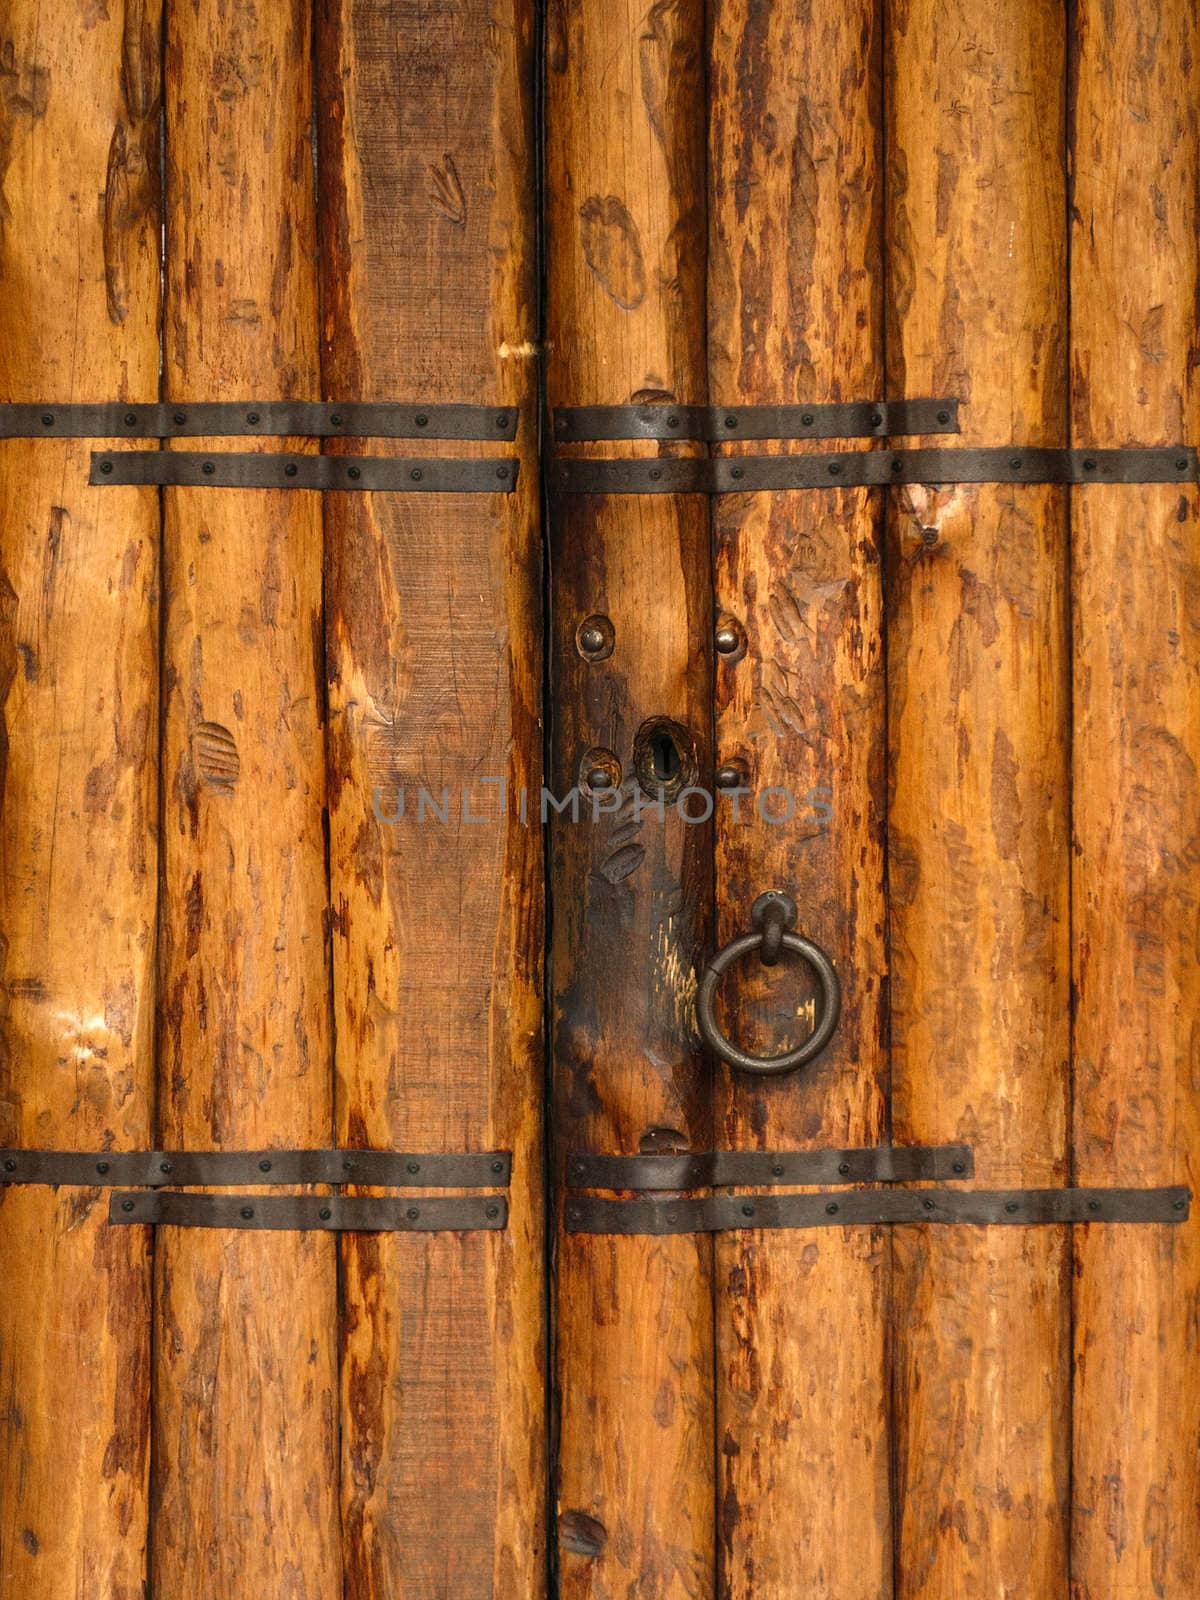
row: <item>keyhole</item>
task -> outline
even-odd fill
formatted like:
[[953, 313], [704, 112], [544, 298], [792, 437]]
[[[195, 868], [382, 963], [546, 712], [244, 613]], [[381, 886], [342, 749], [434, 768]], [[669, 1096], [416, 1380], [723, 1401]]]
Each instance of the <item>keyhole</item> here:
[[660, 730], [654, 734], [650, 742], [649, 751], [652, 773], [657, 782], [665, 786], [673, 784], [679, 778], [682, 768], [679, 752], [676, 743], [668, 732]]

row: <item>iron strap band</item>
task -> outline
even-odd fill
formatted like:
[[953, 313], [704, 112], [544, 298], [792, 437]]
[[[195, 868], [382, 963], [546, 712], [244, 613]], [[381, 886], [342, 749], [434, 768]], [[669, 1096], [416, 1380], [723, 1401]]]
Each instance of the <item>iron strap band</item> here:
[[792, 1229], [828, 1226], [920, 1223], [1006, 1225], [1101, 1222], [1178, 1223], [1187, 1219], [1190, 1194], [1185, 1187], [1151, 1189], [907, 1190], [860, 1190], [831, 1196], [827, 1193], [791, 1195], [728, 1195], [670, 1200], [570, 1199], [565, 1208], [566, 1230], [575, 1233], [658, 1235], [711, 1233], [737, 1229]]
[[483, 440], [515, 438], [518, 416], [517, 409], [454, 404], [434, 405], [363, 402], [252, 401], [214, 402], [57, 404], [53, 403], [0, 405], [0, 438], [60, 437], [102, 438], [155, 438], [247, 435], [313, 437], [331, 436]]
[[501, 1231], [507, 1225], [508, 1207], [503, 1196], [467, 1197], [408, 1197], [216, 1195], [160, 1191], [112, 1194], [109, 1217], [111, 1223], [233, 1229], [387, 1232]]
[[799, 1151], [724, 1151], [675, 1154], [607, 1155], [589, 1153], [569, 1156], [565, 1167], [571, 1187], [650, 1191], [743, 1185], [840, 1184], [964, 1178], [974, 1174], [973, 1153], [969, 1146], [956, 1145], [937, 1147], [880, 1147]]
[[225, 452], [206, 453], [156, 450], [92, 453], [91, 484], [179, 485], [183, 486], [407, 492], [510, 493], [515, 487], [519, 463], [514, 458], [498, 459], [436, 458], [406, 459], [366, 456], [299, 455], [280, 452], [253, 453]]
[[553, 467], [553, 483], [560, 492], [589, 494], [732, 493], [849, 487], [878, 487], [890, 484], [1015, 483], [1052, 484], [1184, 482], [1197, 479], [1197, 453], [1190, 447], [1097, 450], [1006, 447], [960, 449], [933, 447], [901, 451], [876, 450], [850, 453], [696, 458], [584, 459], [559, 460]]
[[553, 420], [555, 439], [560, 442], [629, 439], [686, 439], [712, 442], [734, 438], [772, 439], [879, 437], [958, 432], [958, 399], [948, 398], [840, 403], [738, 406], [657, 404], [634, 406], [597, 406], [556, 408]]
[[432, 1154], [350, 1149], [227, 1151], [137, 1151], [91, 1152], [0, 1149], [0, 1183], [84, 1186], [88, 1187], [189, 1185], [220, 1186], [236, 1184], [275, 1185], [315, 1183], [360, 1185], [370, 1187], [427, 1187], [464, 1188], [508, 1185], [513, 1159], [507, 1151]]

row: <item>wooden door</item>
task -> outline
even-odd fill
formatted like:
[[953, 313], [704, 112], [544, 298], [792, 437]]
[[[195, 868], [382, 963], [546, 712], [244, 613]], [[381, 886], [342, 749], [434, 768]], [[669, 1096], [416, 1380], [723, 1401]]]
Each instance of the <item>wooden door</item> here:
[[0, 1600], [1193, 1600], [1200, 1587], [1196, 1020], [1200, 991], [1200, 581], [1195, 310], [1200, 292], [1200, 16], [1183, 0], [363, 0], [7, 0], [0, 45]]

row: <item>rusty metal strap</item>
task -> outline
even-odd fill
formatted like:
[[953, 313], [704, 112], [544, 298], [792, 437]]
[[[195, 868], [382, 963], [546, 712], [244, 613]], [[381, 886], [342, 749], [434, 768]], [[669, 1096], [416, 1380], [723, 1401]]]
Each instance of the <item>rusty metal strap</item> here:
[[1190, 1195], [1185, 1187], [1150, 1189], [1059, 1188], [1020, 1190], [867, 1190], [836, 1194], [741, 1195], [669, 1200], [571, 1198], [564, 1209], [567, 1232], [613, 1234], [695, 1234], [741, 1229], [792, 1229], [828, 1226], [924, 1223], [992, 1225], [1058, 1224], [1095, 1222], [1178, 1223], [1187, 1219]]
[[914, 484], [999, 483], [1052, 484], [1194, 482], [1198, 474], [1196, 450], [1183, 446], [1150, 449], [1072, 450], [1010, 447], [959, 449], [934, 447], [900, 451], [876, 450], [848, 453], [698, 458], [584, 459], [559, 460], [553, 466], [552, 484], [561, 492], [594, 494], [727, 493]]
[[569, 1156], [565, 1168], [571, 1187], [622, 1190], [675, 1190], [732, 1185], [840, 1184], [964, 1178], [974, 1174], [973, 1153], [968, 1145], [932, 1147], [879, 1146], [867, 1148], [796, 1151], [724, 1151], [669, 1154], [609, 1155], [588, 1153]]
[[158, 451], [93, 452], [90, 484], [178, 485], [182, 486], [402, 492], [509, 493], [515, 488], [518, 469], [517, 459], [418, 458], [402, 459], [368, 456], [297, 455], [280, 452], [259, 453]]
[[598, 406], [559, 408], [554, 411], [553, 432], [558, 442], [628, 439], [683, 439], [713, 442], [735, 438], [770, 439], [879, 437], [958, 432], [958, 400], [953, 398], [838, 403], [740, 406], [655, 404], [634, 406]]
[[104, 1187], [142, 1185], [152, 1187], [189, 1185], [220, 1186], [233, 1185], [350, 1184], [371, 1187], [430, 1187], [457, 1188], [503, 1186], [510, 1182], [512, 1159], [510, 1152], [420, 1153], [349, 1149], [226, 1151], [135, 1151], [94, 1152], [0, 1149], [0, 1183]]
[[198, 1228], [380, 1232], [500, 1231], [507, 1225], [508, 1207], [503, 1196], [435, 1197], [416, 1195], [403, 1197], [215, 1195], [160, 1191], [112, 1194], [109, 1221], [118, 1224], [148, 1224]]
[[53, 403], [0, 405], [0, 438], [61, 437], [96, 438], [162, 438], [196, 436], [386, 437], [478, 440], [515, 438], [518, 409], [457, 404], [425, 405], [420, 403], [272, 401], [249, 401], [213, 402], [57, 404]]

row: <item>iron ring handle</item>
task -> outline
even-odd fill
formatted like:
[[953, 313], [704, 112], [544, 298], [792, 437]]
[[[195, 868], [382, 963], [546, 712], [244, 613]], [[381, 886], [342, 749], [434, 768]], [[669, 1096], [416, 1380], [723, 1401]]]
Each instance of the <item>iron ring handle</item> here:
[[704, 970], [697, 994], [696, 1011], [700, 1032], [707, 1045], [728, 1064], [745, 1072], [771, 1076], [787, 1073], [814, 1059], [828, 1044], [836, 1029], [841, 1008], [841, 987], [833, 965], [826, 953], [812, 940], [791, 932], [783, 932], [780, 942], [783, 948], [807, 961], [818, 977], [821, 993], [816, 1026], [810, 1037], [801, 1044], [774, 1057], [757, 1056], [743, 1050], [727, 1037], [717, 1023], [715, 1012], [716, 991], [723, 974], [740, 958], [764, 947], [770, 937], [769, 927], [736, 937], [714, 955]]

